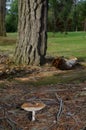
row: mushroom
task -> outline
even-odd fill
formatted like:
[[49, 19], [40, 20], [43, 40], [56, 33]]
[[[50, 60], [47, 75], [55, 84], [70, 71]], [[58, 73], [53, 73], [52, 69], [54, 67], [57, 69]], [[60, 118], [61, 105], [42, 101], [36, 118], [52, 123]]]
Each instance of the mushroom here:
[[20, 107], [23, 109], [27, 111], [32, 112], [32, 121], [35, 121], [35, 112], [40, 110], [44, 108], [45, 106], [45, 104], [43, 103], [33, 103], [35, 104], [29, 103], [25, 103]]

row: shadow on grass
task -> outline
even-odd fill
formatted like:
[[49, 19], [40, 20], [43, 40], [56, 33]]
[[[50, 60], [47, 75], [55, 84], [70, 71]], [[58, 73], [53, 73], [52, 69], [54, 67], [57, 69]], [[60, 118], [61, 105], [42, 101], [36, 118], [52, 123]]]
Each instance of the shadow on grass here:
[[52, 76], [43, 77], [37, 78], [39, 77], [34, 77], [35, 80], [29, 80], [29, 76], [25, 79], [27, 80], [15, 80], [15, 82], [19, 83], [17, 84], [29, 85], [38, 87], [39, 86], [49, 85], [54, 84], [52, 85], [59, 84], [67, 84], [76, 83], [74, 84], [78, 83], [76, 84], [81, 83], [85, 81], [86, 81], [86, 69], [75, 69], [77, 70], [73, 69], [75, 70], [64, 71], [64, 73], [62, 70], [62, 73], [58, 73], [58, 71], [57, 69], [57, 74], [52, 75]]
[[86, 61], [86, 57], [78, 57], [78, 59], [81, 63], [82, 62]]
[[3, 37], [0, 37], [0, 46], [12, 45], [16, 43], [17, 39], [16, 41], [16, 38]]

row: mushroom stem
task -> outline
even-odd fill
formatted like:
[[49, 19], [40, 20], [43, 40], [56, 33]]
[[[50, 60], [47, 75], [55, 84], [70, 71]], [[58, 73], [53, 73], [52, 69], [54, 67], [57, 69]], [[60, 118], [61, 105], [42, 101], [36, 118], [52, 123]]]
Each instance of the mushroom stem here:
[[32, 121], [35, 121], [35, 111], [32, 111]]

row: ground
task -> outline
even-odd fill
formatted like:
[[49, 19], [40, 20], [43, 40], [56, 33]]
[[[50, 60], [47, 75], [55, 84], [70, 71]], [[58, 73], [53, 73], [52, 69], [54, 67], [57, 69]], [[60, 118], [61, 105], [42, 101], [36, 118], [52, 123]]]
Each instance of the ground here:
[[[82, 66], [77, 67], [72, 70], [63, 71], [58, 69], [57, 69], [49, 64], [44, 65], [46, 66], [40, 67], [33, 67], [29, 66], [25, 67], [25, 66], [20, 67], [16, 66], [16, 67], [12, 66], [11, 68], [5, 64], [1, 64], [0, 66], [1, 70], [4, 69], [3, 73], [0, 73], [0, 130], [86, 130], [86, 68]], [[21, 105], [26, 102], [30, 102], [32, 103], [37, 102], [41, 102], [45, 103], [46, 107], [45, 108], [41, 110], [36, 112], [36, 121], [32, 122], [30, 118], [30, 113], [22, 109], [21, 110]]]
[[[51, 85], [35, 87], [27, 85], [20, 85], [18, 84], [10, 85], [10, 83], [0, 89], [0, 126], [1, 130], [8, 129], [10, 130], [15, 128], [15, 130], [58, 130], [68, 130], [66, 129], [73, 130], [84, 130], [86, 129], [85, 124], [86, 126], [86, 112], [85, 114], [86, 108], [86, 92], [85, 94], [86, 88], [86, 82], [79, 84], [64, 84], [66, 85], [61, 84]], [[34, 122], [30, 121], [29, 117], [29, 113], [21, 109], [21, 105], [26, 102], [41, 102], [45, 103], [46, 107], [38, 112], [36, 112], [36, 119], [38, 119]], [[59, 98], [56, 97], [57, 94]]]

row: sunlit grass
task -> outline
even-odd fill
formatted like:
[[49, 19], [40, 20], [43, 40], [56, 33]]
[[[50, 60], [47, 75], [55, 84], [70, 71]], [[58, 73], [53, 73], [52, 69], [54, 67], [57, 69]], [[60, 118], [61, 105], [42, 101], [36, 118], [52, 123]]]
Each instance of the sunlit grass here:
[[85, 59], [86, 57], [86, 52], [85, 54], [86, 48], [86, 33], [84, 32], [69, 32], [67, 35], [58, 33], [55, 34], [51, 33], [48, 34], [48, 49], [47, 54], [49, 55], [53, 54], [51, 55], [58, 56], [63, 56], [68, 57], [75, 56], [81, 59]]
[[[85, 61], [84, 64], [86, 61], [86, 33], [84, 32], [69, 32], [66, 36], [63, 32], [63, 34], [59, 33], [54, 33], [56, 34], [49, 32], [48, 35], [48, 42], [47, 55], [52, 56], [62, 56], [69, 57], [74, 56], [81, 60]], [[33, 82], [32, 80], [32, 82], [28, 81], [29, 83], [29, 84], [38, 86], [42, 85], [51, 84], [64, 83], [62, 84], [67, 83], [71, 83], [71, 82], [75, 83], [84, 82], [86, 79], [86, 68], [85, 70], [81, 70], [76, 72], [75, 70], [73, 71], [68, 71], [65, 73], [55, 75], [47, 77], [37, 80], [37, 82]], [[12, 56], [14, 53], [15, 48], [17, 39], [17, 33], [7, 33], [7, 37], [0, 37], [0, 54], [1, 52], [6, 53]]]
[[[31, 81], [25, 80], [27, 81], [24, 80], [22, 81], [18, 79], [14, 81], [17, 82], [21, 84], [25, 84], [23, 85], [27, 84], [32, 85], [37, 87], [40, 86], [45, 85], [49, 85], [54, 84], [52, 85], [57, 84], [65, 84], [74, 83], [72, 84], [76, 83], [76, 84], [86, 81], [86, 69], [80, 70], [82, 69], [78, 70], [74, 70], [64, 71], [65, 72], [55, 74], [51, 76], [47, 76], [46, 78], [46, 76], [42, 78], [40, 78], [35, 81]], [[58, 70], [57, 71], [58, 73]]]
[[13, 55], [15, 49], [17, 38], [17, 33], [7, 33], [7, 36], [5, 37], [0, 37], [0, 52], [6, 53], [12, 55]]
[[8, 37], [11, 38], [9, 37], [13, 38], [17, 38], [17, 33], [7, 33], [7, 37]]
[[[60, 33], [55, 33], [49, 32], [48, 35], [48, 42], [47, 55], [54, 56], [62, 56], [69, 57], [74, 56], [80, 58], [78, 59], [86, 60], [86, 52], [85, 54], [86, 50], [86, 32], [68, 32], [68, 33], [66, 36], [63, 32], [62, 34]], [[7, 33], [7, 37], [2, 38], [1, 36], [0, 39], [0, 51], [7, 52], [7, 51], [11, 53], [12, 56], [12, 52], [13, 54], [15, 49], [17, 37], [17, 33]]]

